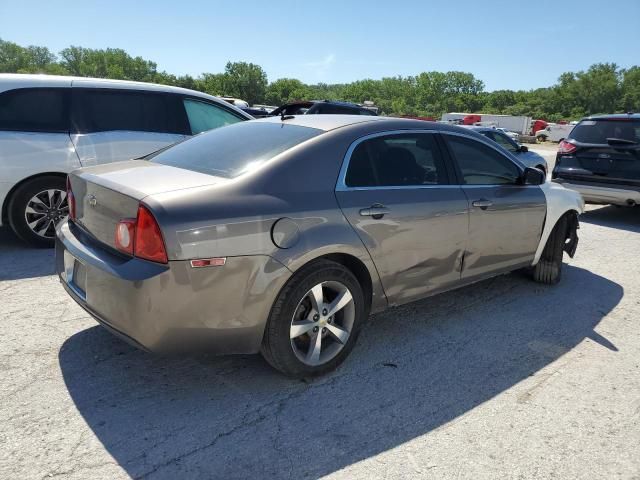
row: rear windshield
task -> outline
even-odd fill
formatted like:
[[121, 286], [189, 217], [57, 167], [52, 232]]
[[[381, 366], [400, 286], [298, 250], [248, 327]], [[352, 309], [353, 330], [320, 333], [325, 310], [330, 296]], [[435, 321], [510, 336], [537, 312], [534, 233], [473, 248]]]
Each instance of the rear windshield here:
[[283, 123], [266, 123], [250, 121], [222, 127], [196, 136], [186, 141], [146, 157], [153, 162], [227, 178], [233, 178], [249, 172], [279, 154], [299, 144], [320, 134], [322, 130]]
[[569, 137], [581, 143], [600, 144], [607, 144], [607, 139], [620, 139], [640, 143], [640, 121], [630, 120], [584, 120], [577, 125], [572, 130]]

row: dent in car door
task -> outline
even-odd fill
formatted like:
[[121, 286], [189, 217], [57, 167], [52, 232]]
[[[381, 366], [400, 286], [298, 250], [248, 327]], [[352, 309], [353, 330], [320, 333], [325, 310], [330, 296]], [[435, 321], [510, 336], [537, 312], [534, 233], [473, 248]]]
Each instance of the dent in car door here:
[[469, 203], [469, 239], [462, 274], [463, 280], [467, 281], [531, 264], [538, 246], [546, 213], [546, 202], [544, 194], [538, 185], [519, 185], [521, 169], [509, 158], [497, 149], [474, 139], [462, 136], [447, 134], [443, 135], [457, 166], [463, 189]]
[[[368, 250], [375, 264], [390, 304], [400, 304], [422, 297], [427, 293], [444, 289], [459, 282], [461, 261], [466, 244], [468, 229], [468, 206], [466, 197], [458, 185], [447, 185], [448, 179], [434, 135], [427, 132], [419, 135], [429, 135], [426, 142], [424, 137], [416, 142], [416, 134], [402, 134], [373, 136], [358, 142], [349, 149], [336, 193], [340, 207]], [[417, 185], [417, 181], [399, 173], [404, 168], [413, 169], [414, 161], [426, 169], [435, 156], [438, 169], [437, 178], [429, 171], [425, 176], [424, 184]], [[425, 145], [423, 150], [415, 145], [421, 142]], [[380, 168], [387, 163], [391, 169]], [[374, 174], [370, 171], [377, 168], [378, 172]], [[371, 170], [366, 164], [374, 165]]]
[[73, 93], [72, 123], [74, 127], [71, 137], [81, 163], [85, 166], [127, 160], [145, 155], [179, 141], [185, 138], [184, 112], [180, 116], [177, 110], [179, 103], [177, 96], [166, 94], [120, 89], [92, 89], [74, 87]]

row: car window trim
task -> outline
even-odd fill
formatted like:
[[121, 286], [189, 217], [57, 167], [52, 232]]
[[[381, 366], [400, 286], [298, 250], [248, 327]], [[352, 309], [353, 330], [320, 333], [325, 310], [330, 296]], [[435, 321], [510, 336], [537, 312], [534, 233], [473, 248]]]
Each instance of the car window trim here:
[[[454, 187], [459, 189], [460, 185], [450, 183], [455, 181], [455, 178], [451, 176], [451, 171], [449, 166], [447, 165], [448, 157], [442, 149], [441, 145], [438, 141], [438, 130], [430, 129], [400, 129], [368, 134], [358, 138], [351, 143], [343, 159], [336, 185], [335, 191], [339, 192], [356, 191], [381, 190], [400, 190], [421, 189]], [[346, 175], [352, 154], [359, 145], [365, 141], [383, 136], [404, 135], [407, 134], [433, 134], [436, 145], [442, 157], [442, 160], [445, 165], [445, 171], [449, 184], [421, 185], [376, 186], [358, 187], [353, 187], [346, 185]]]
[[459, 182], [458, 186], [471, 187], [494, 187], [511, 186], [522, 187], [530, 185], [514, 184], [499, 184], [495, 183], [487, 184], [468, 184], [464, 183], [464, 177], [457, 160], [454, 155], [448, 142], [447, 143], [446, 135], [456, 136], [478, 141], [484, 145], [492, 149], [500, 155], [507, 159], [517, 167], [522, 176], [526, 167], [516, 159], [509, 157], [510, 153], [493, 141], [482, 135], [478, 138], [461, 132], [444, 131], [440, 131], [441, 137], [451, 161], [452, 168], [454, 168], [456, 172], [457, 180]]

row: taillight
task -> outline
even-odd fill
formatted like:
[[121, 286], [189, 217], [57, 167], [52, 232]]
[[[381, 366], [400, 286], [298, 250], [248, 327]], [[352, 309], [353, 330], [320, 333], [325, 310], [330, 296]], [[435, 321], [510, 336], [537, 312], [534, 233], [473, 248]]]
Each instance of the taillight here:
[[168, 260], [163, 238], [158, 224], [150, 211], [143, 205], [139, 205], [137, 216], [137, 221], [135, 230], [134, 251], [135, 256], [148, 260], [161, 263], [168, 263]]
[[566, 154], [575, 152], [578, 148], [573, 144], [564, 140], [562, 140], [559, 144], [558, 149], [558, 153]]
[[123, 219], [117, 223], [115, 233], [115, 245], [117, 249], [125, 253], [147, 260], [162, 263], [168, 263], [168, 259], [162, 235], [159, 226], [152, 213], [145, 206], [140, 204], [138, 208], [136, 219]]
[[134, 246], [136, 227], [136, 219], [123, 219], [116, 225], [115, 240], [115, 245], [117, 249], [125, 253], [132, 255], [134, 254]]
[[69, 217], [72, 221], [76, 219], [76, 204], [75, 197], [73, 193], [70, 181], [67, 175], [66, 184], [67, 196], [67, 200], [69, 211]]

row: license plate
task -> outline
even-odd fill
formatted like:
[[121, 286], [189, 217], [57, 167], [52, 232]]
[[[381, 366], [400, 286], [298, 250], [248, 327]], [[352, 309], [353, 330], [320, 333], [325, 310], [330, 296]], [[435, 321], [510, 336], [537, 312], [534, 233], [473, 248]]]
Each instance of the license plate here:
[[65, 275], [65, 279], [68, 285], [79, 295], [84, 299], [86, 296], [86, 266], [67, 251], [65, 251], [64, 255]]

